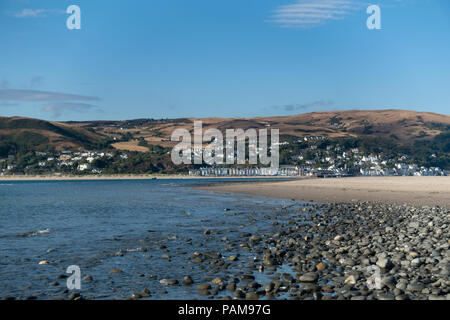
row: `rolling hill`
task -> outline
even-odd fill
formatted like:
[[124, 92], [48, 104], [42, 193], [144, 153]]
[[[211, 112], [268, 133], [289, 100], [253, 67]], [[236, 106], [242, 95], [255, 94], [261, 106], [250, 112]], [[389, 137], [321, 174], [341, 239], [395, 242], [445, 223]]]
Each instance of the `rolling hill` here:
[[70, 123], [74, 127], [89, 128], [98, 134], [112, 138], [128, 137], [127, 141], [114, 144], [112, 145], [118, 149], [138, 151], [144, 150], [138, 145], [139, 140], [144, 140], [150, 145], [157, 145], [168, 147], [175, 145], [170, 140], [171, 133], [178, 128], [186, 128], [192, 132], [194, 120], [201, 120], [203, 124], [203, 129], [216, 128], [223, 132], [227, 129], [270, 128], [280, 129], [280, 137], [325, 136], [331, 138], [338, 138], [368, 136], [392, 139], [401, 143], [411, 144], [417, 141], [424, 141], [431, 140], [442, 132], [450, 130], [450, 116], [434, 113], [397, 110], [382, 110], [370, 111], [351, 110], [347, 111], [314, 112], [289, 116], [244, 118], [190, 118], [159, 120], [147, 119], [120, 121], [98, 121]]
[[27, 151], [34, 151], [51, 149], [55, 150], [74, 149], [87, 149], [96, 147], [104, 141], [105, 137], [101, 135], [83, 128], [63, 123], [20, 117], [0, 117], [0, 154], [6, 154]]
[[288, 116], [244, 118], [188, 118], [155, 120], [151, 119], [141, 119], [118, 121], [53, 122], [35, 119], [18, 117], [0, 117], [0, 147], [7, 142], [26, 149], [36, 149], [49, 148], [57, 150], [70, 149], [89, 149], [105, 147], [110, 144], [116, 149], [143, 152], [148, 151], [148, 146], [172, 147], [175, 143], [170, 140], [171, 133], [178, 128], [185, 128], [193, 132], [193, 122], [200, 119], [203, 124], [203, 129], [216, 128], [224, 132], [226, 129], [271, 128], [279, 129], [281, 138], [289, 137], [324, 136], [331, 138], [343, 138], [374, 137], [392, 140], [404, 144], [412, 144], [418, 141], [430, 141], [443, 132], [450, 131], [450, 116], [441, 114], [400, 110], [379, 110], [371, 111], [349, 110], [345, 111], [315, 112]]

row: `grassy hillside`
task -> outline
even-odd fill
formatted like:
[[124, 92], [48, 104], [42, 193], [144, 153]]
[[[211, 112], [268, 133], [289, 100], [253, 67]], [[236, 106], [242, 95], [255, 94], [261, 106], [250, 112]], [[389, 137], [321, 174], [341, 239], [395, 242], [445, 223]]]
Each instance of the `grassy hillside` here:
[[[280, 164], [301, 164], [308, 160], [314, 161], [318, 167], [324, 165], [321, 161], [338, 148], [334, 155], [356, 148], [365, 154], [375, 154], [385, 159], [406, 158], [402, 161], [428, 167], [433, 166], [450, 170], [450, 116], [437, 114], [398, 110], [358, 111], [346, 111], [319, 112], [279, 117], [237, 118], [211, 118], [197, 119], [193, 118], [171, 119], [140, 119], [119, 121], [56, 122], [27, 118], [14, 117], [10, 118], [0, 117], [0, 159], [10, 155], [16, 155], [15, 163], [17, 172], [24, 172], [27, 167], [31, 170], [66, 170], [77, 172], [76, 164], [72, 167], [39, 168], [37, 160], [44, 161], [35, 155], [35, 151], [52, 151], [57, 156], [61, 150], [76, 150], [107, 151], [115, 157], [97, 161], [94, 166], [106, 173], [126, 173], [173, 172], [186, 171], [187, 167], [174, 165], [170, 159], [170, 148], [177, 143], [169, 140], [174, 129], [184, 128], [192, 132], [194, 120], [202, 120], [204, 130], [216, 128], [225, 133], [225, 129], [279, 129], [281, 141], [290, 142], [280, 147]], [[305, 142], [303, 137], [322, 136], [322, 138]], [[120, 154], [125, 152], [129, 155], [127, 159], [120, 158]], [[301, 154], [304, 160], [297, 160]], [[9, 163], [3, 162], [3, 168]]]
[[[169, 119], [141, 119], [118, 121], [54, 122], [21, 117], [0, 118], [0, 156], [22, 152], [42, 150], [82, 150], [113, 149], [134, 152], [163, 154], [152, 149], [155, 147], [170, 148], [177, 143], [170, 141], [171, 133], [178, 128], [185, 128], [192, 132], [194, 120], [202, 120], [203, 129], [216, 128], [225, 133], [225, 129], [264, 129], [279, 129], [281, 139], [293, 141], [310, 136], [323, 136], [331, 140], [340, 141], [346, 145], [358, 146], [370, 152], [381, 152], [385, 154], [405, 153], [415, 158], [419, 163], [430, 162], [430, 156], [435, 152], [439, 155], [432, 159], [433, 163], [450, 166], [449, 161], [450, 116], [432, 113], [400, 110], [382, 110], [370, 111], [351, 110], [347, 111], [315, 112], [290, 116], [243, 118], [209, 118], [199, 119], [191, 118]], [[296, 147], [291, 144], [290, 148]]]
[[13, 154], [19, 152], [43, 150], [83, 149], [92, 148], [102, 144], [106, 138], [101, 135], [83, 128], [72, 126], [66, 124], [35, 119], [14, 117], [10, 118], [0, 117], [0, 155]]
[[114, 138], [121, 139], [129, 143], [116, 145], [119, 149], [136, 151], [139, 139], [144, 139], [148, 144], [169, 147], [175, 145], [170, 140], [171, 133], [178, 128], [193, 129], [193, 122], [200, 119], [203, 123], [203, 129], [216, 128], [223, 132], [227, 129], [240, 128], [244, 129], [253, 128], [257, 129], [270, 128], [280, 129], [280, 135], [302, 138], [306, 136], [325, 136], [331, 138], [354, 138], [364, 136], [392, 139], [403, 143], [412, 144], [418, 141], [429, 141], [443, 132], [450, 130], [450, 116], [432, 113], [397, 110], [385, 110], [367, 111], [351, 110], [349, 111], [315, 112], [290, 116], [274, 117], [240, 118], [207, 118], [199, 119], [191, 118], [158, 120], [146, 119], [119, 121], [100, 121], [71, 123], [71, 125], [92, 129], [97, 133]]

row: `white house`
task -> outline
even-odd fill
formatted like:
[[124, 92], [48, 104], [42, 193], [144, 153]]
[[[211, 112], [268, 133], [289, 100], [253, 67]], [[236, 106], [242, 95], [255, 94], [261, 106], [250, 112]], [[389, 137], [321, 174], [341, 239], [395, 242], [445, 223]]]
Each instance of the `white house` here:
[[77, 169], [80, 171], [88, 170], [91, 169], [91, 165], [88, 163], [82, 163], [84, 164], [79, 164]]

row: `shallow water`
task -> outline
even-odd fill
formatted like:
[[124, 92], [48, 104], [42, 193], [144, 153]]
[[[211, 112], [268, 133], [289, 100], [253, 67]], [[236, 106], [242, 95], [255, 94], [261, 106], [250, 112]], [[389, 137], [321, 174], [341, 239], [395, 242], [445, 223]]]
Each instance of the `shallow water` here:
[[[275, 229], [266, 218], [291, 201], [250, 196], [214, 193], [192, 189], [192, 185], [205, 181], [195, 180], [112, 180], [106, 181], [76, 181], [14, 182], [0, 185], [0, 297], [12, 296], [18, 298], [33, 296], [42, 299], [67, 298], [66, 280], [56, 278], [65, 273], [68, 266], [79, 265], [83, 278], [89, 274], [95, 281], [82, 281], [81, 295], [101, 299], [124, 299], [145, 288], [151, 290], [151, 299], [204, 298], [198, 295], [196, 286], [166, 286], [159, 283], [163, 278], [181, 280], [189, 274], [197, 284], [212, 278], [241, 271], [242, 266], [253, 258], [251, 254], [243, 252], [238, 248], [227, 251], [223, 236], [239, 244], [240, 233], [271, 233]], [[207, 266], [201, 269], [187, 258], [195, 251], [216, 253], [220, 252], [225, 256], [239, 253], [241, 258], [226, 270], [218, 270]], [[109, 273], [113, 269], [122, 269], [121, 273]], [[203, 234], [208, 229], [214, 232], [208, 235]], [[169, 254], [170, 260], [163, 258], [163, 254]], [[49, 264], [39, 265], [45, 259]], [[149, 276], [156, 275], [156, 279]], [[52, 285], [56, 281], [59, 285]]]

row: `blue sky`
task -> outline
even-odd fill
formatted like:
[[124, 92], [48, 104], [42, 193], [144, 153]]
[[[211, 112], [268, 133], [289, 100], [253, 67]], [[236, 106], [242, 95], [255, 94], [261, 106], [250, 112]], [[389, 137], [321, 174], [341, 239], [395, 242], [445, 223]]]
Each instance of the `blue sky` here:
[[[358, 0], [164, 0], [128, 1], [0, 0], [0, 116], [18, 115], [54, 120], [77, 120], [194, 117], [242, 117], [280, 115], [329, 110], [397, 108], [450, 114], [450, 0], [387, 0], [375, 2]], [[66, 26], [66, 8], [73, 3], [81, 7], [81, 30], [68, 30]], [[380, 4], [382, 30], [369, 30], [366, 26], [368, 4]]]

